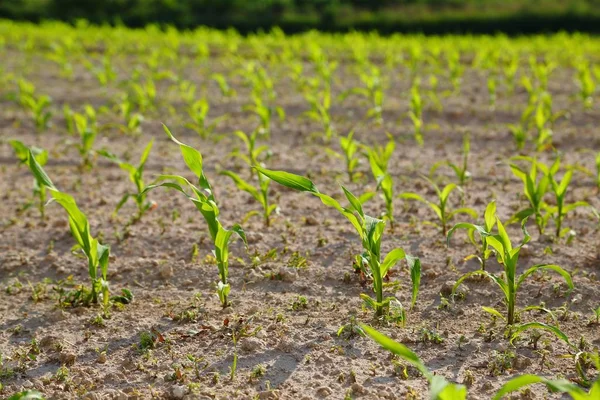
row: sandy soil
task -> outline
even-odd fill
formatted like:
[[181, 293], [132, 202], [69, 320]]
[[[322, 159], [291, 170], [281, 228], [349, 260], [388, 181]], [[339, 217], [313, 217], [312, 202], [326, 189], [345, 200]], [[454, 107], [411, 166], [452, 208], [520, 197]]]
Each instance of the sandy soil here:
[[[439, 230], [425, 222], [434, 219], [430, 208], [396, 199], [396, 230], [385, 232], [383, 251], [400, 246], [423, 261], [423, 276], [419, 298], [404, 327], [374, 320], [372, 311], [365, 308], [358, 295], [370, 289], [352, 269], [352, 259], [361, 246], [350, 224], [311, 196], [272, 185], [271, 194], [282, 210], [267, 229], [257, 217], [243, 224], [250, 242], [247, 250], [240, 241], [232, 245], [230, 272], [233, 306], [222, 310], [215, 293], [217, 267], [210, 262], [211, 245], [205, 223], [190, 202], [176, 193], [155, 189], [149, 197], [159, 205], [138, 223], [124, 228], [136, 208], [129, 202], [115, 218], [110, 215], [123, 193], [135, 189], [124, 171], [100, 158], [92, 171], [81, 171], [73, 137], [66, 135], [61, 110], [63, 102], [79, 108], [84, 102], [99, 106], [108, 102], [110, 97], [82, 67], [71, 84], [60, 77], [57, 67], [42, 58], [24, 66], [18, 53], [3, 54], [8, 70], [21, 71], [54, 101], [53, 128], [38, 135], [29, 116], [14, 103], [3, 99], [0, 114], [0, 140], [15, 138], [51, 151], [47, 171], [59, 188], [74, 195], [91, 222], [93, 232], [112, 248], [109, 279], [113, 292], [129, 287], [136, 297], [132, 304], [116, 310], [98, 327], [100, 307], [57, 309], [56, 287], [88, 282], [86, 261], [70, 253], [73, 241], [62, 208], [49, 205], [44, 223], [35, 208], [22, 209], [31, 198], [31, 173], [16, 161], [7, 142], [0, 145], [0, 340], [2, 396], [24, 388], [36, 388], [52, 399], [126, 399], [161, 398], [212, 399], [247, 398], [275, 399], [350, 398], [379, 399], [426, 398], [426, 381], [367, 338], [338, 336], [336, 332], [354, 316], [412, 348], [434, 372], [457, 382], [469, 382], [471, 398], [487, 398], [511, 376], [528, 373], [573, 379], [577, 377], [565, 343], [544, 332], [536, 350], [528, 341], [528, 333], [511, 345], [503, 334], [502, 324], [493, 322], [480, 306], [502, 306], [500, 292], [490, 280], [471, 280], [464, 285], [465, 298], [444, 306], [440, 296], [461, 274], [478, 268], [476, 261], [462, 261], [474, 251], [463, 233], [457, 234], [448, 249]], [[517, 153], [506, 124], [517, 122], [526, 102], [526, 93], [519, 90], [509, 97], [502, 88], [495, 111], [488, 108], [485, 78], [480, 71], [466, 70], [461, 95], [443, 98], [444, 111], [426, 110], [425, 147], [415, 146], [406, 112], [410, 103], [405, 70], [389, 74], [383, 128], [362, 120], [367, 106], [355, 97], [333, 108], [337, 130], [344, 133], [356, 126], [356, 138], [365, 143], [384, 143], [386, 130], [397, 139], [397, 149], [389, 167], [395, 179], [395, 192], [415, 191], [431, 198], [433, 191], [419, 177], [441, 158], [459, 162], [463, 133], [472, 133], [472, 153], [468, 165], [473, 178], [466, 188], [465, 204], [482, 214], [488, 201], [495, 199], [503, 221], [526, 202], [518, 196], [522, 188], [504, 161]], [[96, 144], [135, 162], [151, 137], [156, 139], [146, 170], [147, 181], [164, 170], [189, 176], [176, 145], [168, 141], [159, 122], [166, 122], [181, 140], [203, 151], [206, 173], [215, 188], [225, 227], [240, 221], [259, 205], [217, 172], [224, 167], [248, 176], [247, 167], [227, 155], [240, 144], [230, 133], [237, 128], [249, 132], [257, 125], [254, 117], [240, 109], [250, 96], [239, 77], [231, 81], [239, 95], [225, 99], [208, 79], [208, 71], [228, 71], [223, 59], [215, 61], [183, 72], [186, 78], [206, 83], [212, 118], [227, 112], [231, 116], [216, 129], [226, 137], [219, 142], [205, 141], [183, 125], [186, 115], [177, 96], [161, 81], [159, 100], [176, 108], [173, 115], [166, 108], [145, 118], [142, 137], [126, 136], [113, 129], [104, 131]], [[565, 223], [578, 232], [571, 244], [538, 236], [531, 224], [532, 239], [520, 261], [520, 271], [537, 263], [557, 263], [572, 273], [575, 289], [570, 295], [555, 274], [536, 275], [524, 284], [517, 300], [520, 307], [542, 303], [559, 314], [561, 328], [574, 343], [584, 338], [590, 350], [600, 346], [600, 328], [588, 322], [600, 299], [598, 240], [598, 223], [587, 209], [573, 211]], [[273, 155], [266, 165], [310, 176], [322, 191], [341, 197], [338, 181], [359, 193], [376, 188], [365, 159], [359, 167], [364, 177], [348, 184], [343, 163], [327, 154], [322, 144], [310, 135], [320, 128], [301, 114], [309, 108], [282, 68], [273, 67], [279, 104], [288, 112], [285, 122], [275, 122], [270, 143]], [[593, 170], [594, 153], [600, 143], [598, 111], [585, 111], [573, 97], [572, 71], [562, 68], [553, 73], [550, 83], [556, 109], [570, 109], [569, 118], [556, 122], [555, 145], [568, 163], [578, 162]], [[395, 267], [386, 291], [407, 306], [410, 302], [410, 279], [405, 265]], [[593, 179], [578, 173], [568, 194], [568, 201], [585, 200], [599, 206]], [[337, 94], [357, 83], [350, 67], [343, 64], [333, 88]], [[384, 201], [376, 197], [365, 205], [368, 214], [377, 215], [384, 210]], [[547, 390], [534, 386], [523, 398], [548, 398]], [[155, 339], [153, 348], [141, 349], [144, 333]], [[229, 376], [234, 354], [238, 355], [237, 370], [232, 381]], [[518, 225], [509, 227], [514, 242], [522, 237]], [[523, 320], [549, 321], [541, 314], [529, 314]], [[441, 170], [440, 182], [453, 181], [449, 170]], [[232, 332], [250, 334], [233, 344]], [[499, 272], [501, 267], [490, 260], [490, 271]], [[457, 192], [451, 199], [452, 207], [460, 204]], [[307, 264], [297, 269], [298, 257], [304, 257]], [[112, 117], [103, 114], [99, 121], [109, 123]], [[120, 59], [121, 71], [131, 60]], [[441, 91], [450, 85], [442, 78]]]

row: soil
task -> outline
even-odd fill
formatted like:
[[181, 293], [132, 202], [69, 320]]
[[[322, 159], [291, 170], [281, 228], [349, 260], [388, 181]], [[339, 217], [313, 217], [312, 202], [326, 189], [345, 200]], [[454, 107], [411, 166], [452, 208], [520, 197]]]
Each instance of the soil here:
[[[119, 88], [102, 89], [88, 71], [78, 64], [73, 82], [61, 77], [57, 66], [40, 56], [28, 61], [18, 51], [7, 49], [1, 56], [6, 71], [21, 72], [43, 93], [52, 96], [54, 116], [51, 129], [38, 134], [29, 115], [14, 102], [2, 99], [0, 117], [0, 340], [3, 396], [25, 388], [40, 390], [49, 399], [126, 399], [163, 398], [212, 399], [249, 398], [274, 399], [353, 398], [376, 399], [427, 398], [427, 381], [368, 338], [336, 332], [353, 319], [371, 325], [414, 350], [431, 370], [453, 381], [468, 383], [471, 398], [489, 398], [509, 378], [526, 372], [575, 380], [577, 375], [567, 344], [545, 332], [534, 349], [527, 332], [511, 344], [504, 335], [503, 323], [493, 320], [481, 307], [503, 308], [501, 293], [493, 282], [479, 278], [463, 283], [464, 298], [443, 302], [441, 297], [462, 274], [479, 268], [475, 260], [463, 261], [474, 250], [463, 231], [456, 234], [448, 248], [440, 229], [429, 224], [436, 215], [422, 204], [395, 199], [395, 228], [387, 227], [382, 244], [383, 254], [398, 246], [422, 260], [422, 280], [417, 305], [408, 311], [405, 325], [377, 320], [358, 295], [369, 292], [370, 284], [353, 271], [352, 260], [362, 246], [351, 225], [333, 209], [327, 208], [316, 198], [272, 184], [270, 194], [281, 210], [268, 227], [256, 216], [243, 223], [249, 242], [247, 250], [240, 240], [231, 246], [231, 307], [222, 309], [215, 292], [217, 269], [212, 260], [210, 239], [205, 223], [193, 205], [177, 192], [155, 189], [148, 196], [158, 205], [137, 223], [127, 226], [136, 209], [132, 201], [112, 217], [116, 204], [125, 193], [135, 189], [126, 172], [98, 157], [92, 170], [81, 170], [74, 137], [67, 135], [61, 109], [66, 102], [78, 111], [85, 104], [106, 105]], [[495, 198], [502, 221], [526, 205], [520, 183], [505, 162], [517, 152], [506, 123], [517, 123], [528, 98], [523, 89], [509, 95], [501, 85], [496, 109], [489, 108], [485, 75], [467, 67], [460, 94], [442, 97], [443, 110], [425, 109], [425, 147], [415, 145], [407, 113], [409, 105], [408, 71], [397, 68], [393, 73], [384, 69], [387, 82], [383, 127], [364, 119], [368, 105], [355, 96], [333, 107], [336, 131], [344, 134], [355, 127], [355, 137], [364, 144], [385, 143], [388, 131], [398, 143], [390, 165], [396, 192], [413, 191], [433, 200], [434, 192], [421, 177], [437, 160], [461, 161], [462, 136], [471, 132], [470, 181], [465, 188], [465, 204], [482, 215], [487, 203]], [[191, 177], [176, 146], [165, 136], [160, 122], [165, 122], [180, 140], [199, 149], [220, 206], [222, 223], [227, 228], [261, 206], [218, 171], [229, 168], [248, 178], [248, 168], [228, 154], [241, 144], [231, 133], [238, 128], [249, 133], [258, 123], [243, 107], [251, 95], [238, 75], [230, 81], [238, 96], [223, 98], [208, 72], [231, 72], [231, 66], [217, 56], [201, 66], [189, 66], [179, 74], [204, 85], [211, 107], [208, 120], [228, 112], [229, 116], [216, 130], [222, 140], [204, 140], [183, 125], [188, 119], [181, 100], [165, 80], [159, 86], [160, 111], [146, 114], [140, 136], [123, 135], [116, 129], [104, 129], [96, 144], [135, 164], [149, 139], [156, 139], [145, 173], [147, 183], [163, 171]], [[533, 237], [519, 260], [519, 273], [537, 263], [559, 264], [572, 274], [575, 288], [570, 294], [558, 274], [534, 274], [518, 292], [518, 307], [543, 304], [557, 314], [561, 328], [575, 344], [583, 337], [590, 351], [600, 346], [600, 325], [589, 323], [600, 302], [599, 224], [588, 208], [573, 211], [564, 222], [578, 233], [571, 242], [552, 240], [553, 222], [541, 237], [531, 222], [527, 225]], [[113, 310], [105, 319], [99, 306], [59, 309], [56, 289], [75, 283], [89, 284], [86, 260], [71, 253], [74, 244], [64, 211], [57, 204], [48, 204], [46, 221], [41, 221], [36, 207], [23, 207], [33, 200], [31, 173], [16, 160], [6, 138], [48, 149], [51, 157], [45, 169], [58, 188], [73, 195], [90, 220], [93, 233], [112, 248], [108, 276], [113, 294], [128, 287], [136, 296], [131, 304]], [[309, 109], [282, 66], [268, 66], [275, 80], [277, 104], [286, 110], [286, 121], [274, 121], [270, 142], [272, 157], [264, 164], [311, 177], [321, 191], [342, 200], [341, 182], [357, 194], [376, 188], [364, 156], [356, 183], [348, 183], [343, 162], [325, 152], [323, 143], [313, 133], [321, 128], [302, 114]], [[559, 67], [549, 81], [555, 109], [570, 112], [554, 126], [554, 144], [566, 163], [578, 163], [594, 171], [594, 152], [600, 142], [598, 110], [585, 111], [573, 94], [577, 92], [571, 68]], [[409, 308], [411, 286], [407, 268], [402, 262], [393, 269], [385, 292]], [[566, 201], [585, 200], [600, 207], [593, 178], [576, 172]], [[350, 65], [342, 64], [334, 82], [334, 95], [360, 84]], [[367, 214], [377, 216], [385, 210], [384, 201], [377, 196], [365, 204]], [[537, 399], [552, 397], [543, 387], [533, 386], [524, 396]], [[136, 58], [117, 58], [121, 80]], [[523, 313], [523, 321], [552, 322], [546, 314]], [[451, 169], [440, 169], [439, 182], [455, 181]], [[523, 238], [519, 225], [508, 228], [515, 244]], [[103, 125], [117, 120], [109, 112], [98, 117]], [[461, 197], [457, 191], [451, 197], [451, 207], [459, 207]], [[499, 274], [502, 266], [490, 259], [488, 269]], [[446, 78], [440, 78], [440, 92], [451, 88]], [[230, 373], [235, 354], [238, 362], [233, 380]], [[539, 157], [548, 163], [553, 157], [549, 151]]]

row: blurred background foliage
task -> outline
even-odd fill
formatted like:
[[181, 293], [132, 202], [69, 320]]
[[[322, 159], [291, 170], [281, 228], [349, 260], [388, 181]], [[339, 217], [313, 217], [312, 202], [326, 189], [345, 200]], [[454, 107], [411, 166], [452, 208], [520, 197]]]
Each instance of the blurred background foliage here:
[[429, 34], [456, 33], [491, 33], [502, 32], [510, 34], [574, 31], [600, 33], [600, 0], [0, 0], [0, 18], [19, 20], [38, 21], [50, 19], [73, 22], [79, 19], [85, 19], [93, 23], [124, 24], [131, 27], [140, 27], [153, 23], [173, 25], [179, 28], [191, 28], [201, 25], [224, 29], [232, 27], [243, 33], [260, 30], [267, 30], [277, 25], [289, 34], [317, 28], [322, 31], [375, 30], [383, 34], [397, 32], [421, 32]]

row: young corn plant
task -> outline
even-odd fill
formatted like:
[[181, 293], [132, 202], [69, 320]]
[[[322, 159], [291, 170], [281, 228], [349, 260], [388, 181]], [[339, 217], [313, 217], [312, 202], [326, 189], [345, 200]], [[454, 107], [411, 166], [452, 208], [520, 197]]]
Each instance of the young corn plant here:
[[226, 78], [223, 74], [217, 73], [215, 73], [211, 75], [211, 79], [215, 81], [217, 84], [220, 90], [223, 97], [234, 97], [236, 96], [236, 92], [228, 83]]
[[[47, 162], [48, 158], [48, 151], [35, 147], [29, 147], [17, 140], [9, 140], [10, 145], [12, 146], [16, 156], [22, 164], [27, 164], [29, 155], [30, 151], [31, 152], [40, 166], [44, 166]], [[39, 200], [38, 207], [42, 220], [45, 219], [45, 208], [47, 196], [46, 187], [43, 182], [39, 181], [36, 177], [34, 180], [33, 193]]]
[[[492, 249], [488, 246], [487, 237], [492, 235], [492, 231], [496, 222], [496, 203], [493, 201], [488, 204], [484, 213], [484, 225], [478, 225], [470, 223], [457, 223], [447, 232], [447, 244], [449, 247], [452, 234], [458, 229], [466, 229], [469, 239], [474, 246], [478, 247], [479, 251], [479, 254], [473, 254], [465, 257], [465, 261], [473, 258], [477, 259], [481, 267], [481, 270], [485, 270], [487, 259], [492, 255]], [[475, 234], [477, 231], [479, 238], [479, 243], [475, 238]]]
[[[522, 246], [529, 242], [531, 237], [525, 228], [525, 219], [522, 224], [522, 229], [524, 236], [523, 241], [514, 248], [501, 220], [496, 215], [496, 225], [498, 233], [494, 235], [480, 231], [486, 238], [487, 244], [495, 250], [499, 263], [503, 265], [504, 275], [496, 275], [484, 270], [468, 272], [458, 279], [452, 290], [453, 294], [461, 283], [466, 279], [475, 275], [482, 275], [487, 277], [500, 287], [506, 307], [506, 314], [504, 315], [494, 308], [483, 306], [483, 310], [503, 320], [510, 326], [518, 322], [520, 313], [516, 308], [516, 302], [518, 289], [529, 276], [540, 270], [546, 270], [558, 273], [565, 280], [570, 292], [574, 287], [570, 274], [558, 265], [552, 264], [537, 264], [525, 270], [521, 275], [517, 275], [517, 271], [519, 255]], [[537, 322], [532, 322], [513, 327], [514, 334], [527, 329], [544, 329], [550, 331], [569, 344], [568, 338], [557, 327]], [[521, 312], [534, 310], [547, 311], [539, 306], [527, 306]]]
[[595, 92], [596, 88], [596, 84], [594, 81], [589, 63], [587, 62], [581, 62], [576, 65], [577, 72], [576, 75], [576, 80], [579, 87], [579, 92], [578, 94], [583, 104], [585, 109], [590, 109], [593, 104], [593, 96]]
[[363, 84], [363, 87], [356, 87], [348, 90], [340, 95], [340, 101], [342, 101], [351, 94], [360, 96], [366, 98], [372, 103], [366, 114], [366, 118], [373, 118], [378, 125], [383, 124], [383, 112], [384, 90], [384, 85], [380, 69], [376, 66], [372, 64], [368, 64], [365, 68], [365, 71], [361, 71], [359, 75], [360, 79]]
[[[399, 357], [414, 367], [426, 378], [429, 383], [429, 398], [432, 400], [466, 400], [468, 395], [466, 386], [447, 381], [443, 376], [435, 374], [429, 370], [418, 356], [406, 346], [397, 342], [369, 326], [364, 324], [358, 324], [361, 331], [386, 350]], [[568, 393], [573, 400], [595, 400], [600, 393], [600, 380], [596, 381], [588, 393], [586, 393], [577, 385], [567, 380], [552, 380], [539, 376], [531, 374], [526, 374], [512, 378], [499, 388], [493, 397], [493, 400], [500, 400], [509, 394], [523, 389], [527, 386], [540, 383], [544, 385], [552, 392]]]
[[311, 119], [320, 123], [322, 127], [324, 139], [326, 143], [330, 142], [335, 133], [330, 113], [331, 103], [331, 95], [329, 91], [323, 90], [318, 96], [306, 95], [307, 100], [312, 108], [304, 114]]
[[451, 83], [453, 88], [454, 94], [458, 95], [460, 92], [460, 88], [462, 77], [464, 73], [464, 67], [460, 61], [460, 51], [449, 51], [447, 54], [448, 69]]
[[410, 109], [408, 114], [413, 124], [414, 130], [414, 135], [415, 139], [419, 146], [423, 146], [424, 142], [423, 135], [423, 106], [422, 99], [420, 93], [420, 86], [419, 81], [420, 80], [416, 79], [413, 84], [411, 91]]
[[324, 148], [326, 152], [334, 157], [345, 161], [347, 175], [350, 182], [354, 182], [357, 175], [356, 168], [360, 162], [360, 159], [356, 156], [361, 145], [359, 142], [354, 139], [354, 131], [352, 131], [345, 137], [341, 136], [339, 139], [340, 146], [343, 152], [343, 154], [336, 152], [328, 147]]
[[443, 160], [436, 162], [431, 168], [429, 174], [430, 178], [432, 179], [436, 171], [442, 166], [447, 166], [451, 168], [454, 172], [458, 181], [458, 185], [463, 188], [471, 178], [471, 174], [468, 170], [468, 162], [470, 151], [470, 135], [466, 133], [463, 137], [463, 153], [462, 164], [455, 164], [449, 161]]
[[88, 261], [88, 271], [91, 282], [91, 291], [82, 288], [75, 297], [83, 304], [98, 303], [101, 296], [105, 311], [107, 311], [110, 299], [109, 284], [107, 277], [110, 250], [108, 246], [103, 245], [99, 243], [98, 239], [92, 236], [89, 222], [86, 216], [78, 207], [72, 196], [57, 189], [41, 166], [37, 161], [34, 154], [30, 151], [27, 159], [27, 163], [37, 181], [48, 189], [54, 201], [61, 205], [68, 214], [70, 230], [77, 243], [77, 247], [84, 253]]
[[193, 122], [186, 124], [187, 127], [193, 130], [204, 139], [207, 139], [212, 133], [219, 123], [223, 121], [229, 116], [223, 115], [214, 119], [211, 123], [207, 123], [207, 118], [210, 107], [208, 101], [204, 98], [201, 99], [196, 101], [188, 108], [188, 114]]
[[565, 236], [570, 232], [570, 228], [563, 228], [563, 222], [566, 215], [570, 212], [579, 207], [590, 207], [590, 204], [584, 201], [579, 201], [569, 204], [565, 204], [565, 199], [568, 188], [573, 176], [574, 168], [568, 167], [560, 180], [555, 177], [560, 168], [560, 157], [557, 157], [554, 163], [549, 167], [542, 163], [533, 159], [530, 162], [537, 162], [539, 167], [548, 178], [550, 185], [550, 189], [555, 198], [555, 206], [547, 206], [546, 210], [548, 214], [547, 215], [552, 217], [556, 226], [555, 231], [555, 236], [557, 239]]
[[450, 211], [448, 208], [448, 202], [450, 194], [456, 189], [460, 190], [459, 186], [453, 183], [448, 184], [441, 190], [436, 183], [426, 177], [422, 178], [428, 181], [434, 190], [437, 196], [437, 202], [430, 202], [417, 193], [408, 192], [402, 193], [397, 196], [402, 199], [419, 201], [429, 206], [435, 213], [440, 221], [439, 224], [433, 223], [435, 225], [441, 228], [444, 238], [447, 234], [448, 223], [455, 215], [462, 214], [467, 214], [474, 218], [477, 218], [477, 212], [470, 208], [465, 207]]
[[467, 388], [463, 385], [449, 382], [443, 376], [434, 374], [429, 370], [418, 356], [406, 346], [397, 342], [369, 326], [364, 324], [359, 325], [363, 332], [382, 347], [404, 360], [414, 367], [426, 378], [429, 383], [429, 398], [433, 400], [466, 400], [467, 396]]
[[21, 94], [20, 100], [22, 105], [30, 112], [34, 121], [37, 131], [43, 131], [49, 127], [49, 122], [52, 116], [52, 112], [47, 109], [51, 104], [51, 98], [46, 95], [38, 95], [40, 96], [25, 94]]
[[227, 307], [230, 303], [228, 298], [231, 288], [228, 282], [229, 270], [229, 245], [234, 234], [240, 237], [247, 247], [246, 236], [241, 226], [236, 224], [230, 229], [225, 229], [219, 221], [219, 209], [212, 188], [203, 171], [203, 161], [201, 153], [192, 147], [185, 144], [176, 139], [167, 127], [163, 125], [164, 130], [169, 138], [179, 146], [184, 161], [190, 170], [199, 180], [196, 186], [180, 175], [161, 175], [157, 178], [164, 182], [147, 186], [142, 193], [143, 194], [158, 187], [164, 187], [177, 190], [186, 196], [196, 207], [203, 217], [208, 226], [209, 233], [214, 245], [213, 253], [216, 260], [220, 279], [217, 285], [217, 294], [223, 307]]
[[282, 122], [285, 118], [285, 111], [280, 107], [270, 107], [262, 100], [260, 96], [252, 95], [253, 103], [245, 106], [244, 110], [253, 112], [257, 117], [259, 121], [259, 125], [257, 130], [260, 135], [264, 135], [265, 137], [270, 138], [273, 115], [276, 113]]
[[488, 96], [490, 109], [494, 109], [496, 105], [497, 95], [497, 79], [496, 74], [492, 72], [488, 78], [487, 81]]
[[80, 142], [76, 145], [82, 159], [82, 168], [88, 168], [92, 167], [92, 161], [91, 157], [93, 154], [92, 150], [98, 133], [98, 129], [94, 110], [91, 107], [86, 109], [86, 114], [73, 113], [73, 119], [76, 130], [80, 138]]
[[[257, 164], [263, 159], [268, 159], [271, 155], [271, 151], [269, 145], [261, 145], [257, 146], [257, 142], [259, 131], [255, 130], [249, 135], [240, 130], [233, 132], [244, 144], [246, 148], [246, 153], [237, 149], [232, 152], [231, 156], [239, 158], [248, 165], [252, 166]], [[252, 174], [256, 171], [250, 166], [250, 173]]]
[[134, 200], [137, 206], [137, 215], [133, 217], [131, 223], [134, 223], [140, 220], [146, 212], [152, 208], [153, 204], [154, 203], [147, 200], [147, 196], [144, 192], [145, 186], [143, 179], [144, 168], [152, 148], [154, 140], [151, 140], [145, 148], [143, 152], [138, 165], [136, 166], [121, 160], [115, 155], [105, 150], [98, 151], [98, 153], [112, 162], [116, 163], [120, 168], [128, 173], [130, 181], [136, 186], [136, 193], [126, 193], [117, 204], [114, 213], [116, 214], [130, 198]]
[[529, 203], [529, 207], [519, 211], [509, 220], [509, 223], [515, 222], [519, 222], [533, 215], [540, 235], [544, 233], [545, 227], [549, 217], [545, 214], [547, 206], [543, 199], [549, 187], [549, 176], [540, 171], [539, 164], [536, 160], [527, 157], [513, 157], [513, 159], [520, 159], [529, 160], [531, 164], [529, 172], [515, 164], [510, 164], [511, 170], [516, 177], [522, 180], [524, 194]]
[[381, 242], [385, 226], [385, 221], [368, 216], [364, 213], [360, 200], [356, 197], [343, 186], [341, 187], [349, 204], [347, 208], [340, 205], [338, 201], [327, 195], [320, 192], [312, 181], [304, 177], [283, 171], [275, 171], [255, 166], [258, 171], [279, 184], [303, 192], [307, 192], [319, 198], [324, 205], [334, 208], [349, 220], [361, 238], [364, 251], [360, 257], [360, 265], [367, 265], [373, 282], [373, 289], [375, 293], [375, 298], [363, 293], [361, 297], [369, 307], [373, 309], [378, 317], [384, 316], [394, 304], [400, 304], [394, 297], [384, 297], [383, 282], [389, 271], [398, 261], [405, 258], [411, 272], [412, 292], [411, 307], [415, 305], [419, 289], [421, 272], [420, 260], [405, 253], [403, 249], [397, 248], [389, 252], [383, 260], [381, 260]]
[[[262, 216], [266, 227], [270, 226], [271, 220], [271, 214], [278, 211], [278, 204], [270, 204], [269, 201], [268, 190], [269, 192], [270, 179], [262, 174], [258, 174], [258, 186], [257, 188], [234, 172], [225, 170], [227, 171], [221, 171], [221, 174], [230, 177], [238, 188], [239, 189], [248, 193], [258, 201], [263, 208]], [[254, 215], [258, 215], [261, 213], [255, 210], [254, 210], [245, 215], [244, 221]]]

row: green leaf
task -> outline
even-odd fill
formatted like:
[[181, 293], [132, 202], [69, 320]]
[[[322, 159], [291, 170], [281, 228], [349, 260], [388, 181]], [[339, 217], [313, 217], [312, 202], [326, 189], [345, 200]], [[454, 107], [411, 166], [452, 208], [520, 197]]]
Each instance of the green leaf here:
[[543, 323], [537, 322], [532, 322], [514, 326], [513, 327], [512, 332], [511, 343], [519, 333], [529, 329], [540, 329], [549, 331], [555, 334], [558, 338], [562, 340], [569, 345], [571, 345], [569, 339], [565, 333], [561, 331], [558, 327], [551, 325]]
[[235, 184], [239, 189], [244, 191], [250, 194], [258, 201], [262, 204], [263, 202], [263, 198], [260, 192], [253, 186], [249, 183], [243, 179], [237, 174], [231, 171], [226, 170], [219, 173], [222, 175], [229, 176], [233, 180]]
[[163, 124], [163, 128], [168, 137], [174, 142], [180, 146], [180, 150], [182, 154], [184, 161], [190, 170], [200, 179], [202, 178], [203, 174], [203, 161], [201, 153], [197, 150], [192, 147], [185, 144], [176, 139], [170, 131], [167, 126]]
[[382, 278], [386, 276], [388, 270], [394, 266], [398, 261], [406, 257], [406, 254], [402, 248], [396, 248], [388, 253], [382, 263], [380, 268], [381, 272], [381, 276]]
[[505, 316], [503, 316], [500, 312], [493, 308], [489, 307], [482, 306], [482, 309], [488, 313], [500, 318], [500, 319], [505, 320], [506, 320]]
[[362, 208], [362, 204], [358, 198], [357, 198], [342, 185], [341, 186], [342, 190], [343, 190], [345, 195], [349, 202], [352, 207], [359, 215], [364, 216], [364, 214]]
[[51, 189], [57, 190], [56, 188], [46, 173], [36, 159], [34, 155], [30, 148], [27, 159], [27, 163], [35, 178], [38, 183], [47, 187]]
[[419, 291], [421, 279], [421, 263], [419, 258], [408, 255], [406, 255], [406, 259], [410, 272], [412, 285], [411, 308], [415, 306], [417, 298]]
[[402, 344], [395, 341], [390, 338], [367, 325], [361, 323], [360, 326], [367, 335], [385, 349], [396, 355], [397, 355], [415, 367], [426, 377], [430, 380], [433, 375], [422, 362], [418, 356], [407, 347]]
[[561, 267], [557, 265], [553, 264], [540, 264], [532, 266], [528, 269], [521, 275], [519, 277], [516, 284], [516, 288], [518, 288], [528, 276], [540, 269], [544, 269], [551, 270], [558, 273], [563, 277], [567, 284], [570, 290], [574, 290], [574, 287], [571, 276], [568, 272]]
[[485, 231], [490, 233], [492, 229], [495, 224], [496, 220], [496, 203], [497, 202], [493, 201], [487, 205], [484, 215], [485, 227]]
[[312, 181], [307, 178], [294, 174], [284, 171], [279, 171], [269, 170], [265, 168], [258, 166], [254, 166], [255, 169], [264, 175], [276, 182], [282, 185], [299, 191], [315, 193], [319, 193], [316, 187]]
[[499, 400], [505, 395], [516, 391], [526, 386], [538, 383], [544, 383], [551, 391], [556, 392], [569, 393], [573, 391], [582, 391], [576, 385], [566, 380], [549, 380], [543, 377], [538, 376], [536, 375], [529, 374], [523, 375], [511, 379], [502, 386], [496, 393], [493, 398], [493, 400]]

